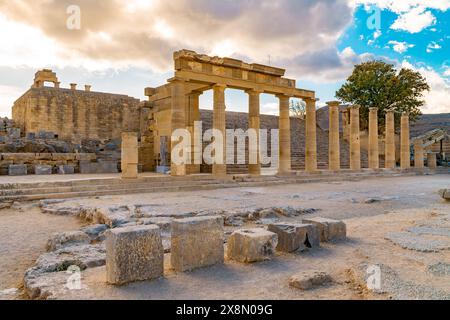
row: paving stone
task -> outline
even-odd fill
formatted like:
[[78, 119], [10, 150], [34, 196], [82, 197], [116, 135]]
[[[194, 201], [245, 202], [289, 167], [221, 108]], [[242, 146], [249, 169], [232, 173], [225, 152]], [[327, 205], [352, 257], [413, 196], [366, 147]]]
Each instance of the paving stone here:
[[291, 277], [288, 284], [292, 287], [303, 290], [307, 290], [333, 282], [331, 276], [324, 272], [312, 271], [305, 271]]
[[210, 217], [200, 217], [172, 220], [171, 242], [171, 262], [172, 268], [176, 271], [187, 271], [202, 267], [223, 263], [224, 261], [224, 233], [223, 229], [224, 223], [222, 216], [214, 216]]
[[164, 251], [159, 227], [155, 225], [149, 226], [139, 226], [113, 229], [106, 232], [106, 268], [107, 280], [108, 284], [121, 285], [132, 282], [150, 280], [163, 276], [164, 258]]
[[227, 245], [227, 254], [228, 258], [240, 262], [249, 263], [267, 260], [273, 258], [278, 241], [278, 234], [259, 228], [255, 228], [253, 229], [245, 229], [236, 231], [229, 237]]
[[89, 244], [91, 240], [89, 236], [85, 233], [81, 231], [73, 231], [67, 232], [57, 233], [53, 234], [47, 242], [46, 248], [48, 252], [58, 250], [64, 247], [76, 244]]
[[318, 232], [316, 227], [310, 224], [299, 224], [279, 223], [268, 225], [268, 231], [274, 232], [278, 235], [278, 239], [277, 250], [284, 252], [294, 252], [299, 250], [302, 251], [308, 248], [317, 247], [321, 244], [318, 238]]
[[337, 240], [342, 240], [346, 239], [346, 226], [344, 222], [330, 219], [322, 218], [318, 217], [318, 218], [303, 219], [303, 223], [316, 225], [318, 228], [321, 242], [325, 242]]

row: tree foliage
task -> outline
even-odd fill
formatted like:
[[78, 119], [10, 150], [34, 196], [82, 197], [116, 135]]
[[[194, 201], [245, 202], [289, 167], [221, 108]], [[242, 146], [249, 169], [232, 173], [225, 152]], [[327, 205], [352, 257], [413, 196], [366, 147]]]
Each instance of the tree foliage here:
[[403, 68], [398, 71], [393, 65], [380, 61], [370, 61], [355, 66], [353, 73], [347, 80], [345, 84], [337, 91], [336, 97], [345, 103], [361, 106], [360, 112], [361, 116], [361, 125], [364, 130], [368, 125], [369, 108], [375, 107], [379, 109], [378, 115], [380, 129], [384, 132], [385, 118], [386, 111], [392, 109], [396, 115], [396, 129], [400, 126], [400, 115], [404, 112], [409, 112], [411, 122], [416, 121], [421, 114], [420, 108], [425, 104], [423, 97], [424, 92], [431, 90], [425, 79], [420, 73], [407, 68]]

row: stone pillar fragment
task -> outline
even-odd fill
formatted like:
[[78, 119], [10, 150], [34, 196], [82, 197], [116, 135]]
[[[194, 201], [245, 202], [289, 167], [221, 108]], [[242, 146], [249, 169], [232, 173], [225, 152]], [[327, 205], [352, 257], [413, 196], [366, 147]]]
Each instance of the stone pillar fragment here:
[[416, 141], [416, 142], [414, 145], [414, 165], [416, 169], [423, 169], [424, 167], [424, 150], [423, 146], [422, 141]]
[[[171, 85], [171, 134], [178, 129], [186, 129], [186, 110], [185, 103], [186, 105], [185, 92], [185, 82], [183, 79], [175, 78], [171, 80], [170, 79]], [[171, 165], [171, 176], [185, 176], [187, 173], [186, 164], [175, 164], [172, 158]], [[180, 141], [171, 141], [171, 152], [175, 146]]]
[[256, 132], [257, 140], [256, 146], [249, 138], [249, 159], [251, 158], [250, 155], [254, 153], [257, 155], [257, 164], [249, 164], [249, 174], [256, 175], [261, 175], [261, 166], [260, 159], [261, 161], [260, 152], [260, 117], [260, 91], [254, 90], [247, 91], [249, 98], [249, 130], [253, 130]]
[[403, 113], [401, 119], [401, 168], [404, 169], [409, 169], [410, 167], [411, 156], [410, 149], [410, 137], [409, 118], [409, 114], [407, 113]]
[[394, 111], [390, 110], [386, 112], [386, 117], [385, 140], [385, 169], [392, 169], [396, 167], [396, 153], [395, 148], [396, 150], [395, 141], [395, 120]]
[[317, 171], [317, 142], [316, 131], [317, 127], [316, 122], [316, 99], [306, 99], [306, 146], [305, 167], [305, 171], [310, 173]]
[[370, 108], [369, 117], [369, 169], [379, 169], [379, 150], [378, 127], [378, 108]]
[[227, 258], [244, 263], [252, 263], [271, 259], [274, 254], [278, 243], [278, 234], [259, 228], [252, 229], [236, 230], [230, 237], [227, 244]]
[[212, 172], [214, 176], [223, 176], [227, 174], [226, 155], [226, 118], [225, 93], [226, 85], [218, 84], [213, 86], [214, 97], [213, 114], [213, 129], [220, 131], [222, 133], [223, 141], [223, 145], [216, 147], [222, 149], [221, 163], [217, 163], [213, 164]]
[[435, 153], [432, 152], [427, 154], [427, 165], [429, 169], [435, 169], [437, 168], [437, 164], [436, 153]]
[[327, 102], [329, 111], [329, 171], [338, 171], [341, 169], [340, 164], [340, 142], [339, 119], [339, 107], [340, 103], [336, 101], [334, 102]]
[[154, 224], [149, 226], [140, 226], [112, 229], [106, 232], [106, 276], [108, 284], [121, 285], [137, 281], [142, 281], [151, 280], [163, 276], [163, 266], [164, 250], [159, 227]]
[[343, 139], [348, 142], [350, 139], [350, 127], [349, 114], [349, 110], [346, 110], [342, 112], [342, 119], [343, 135]]
[[127, 179], [138, 179], [138, 155], [139, 151], [138, 138], [138, 134], [133, 132], [122, 132], [121, 164], [122, 174], [122, 178]]
[[201, 121], [200, 115], [199, 102], [200, 95], [203, 93], [199, 92], [192, 92], [188, 97], [188, 103], [187, 105], [188, 109], [187, 116], [188, 114], [187, 121], [187, 126], [191, 136], [191, 159], [192, 163], [188, 165], [187, 170], [189, 174], [196, 174], [200, 173], [200, 164], [195, 164], [195, 159], [202, 159], [202, 146], [195, 143], [195, 139], [196, 139], [194, 127], [195, 122]]
[[360, 154], [361, 150], [360, 139], [360, 123], [359, 112], [360, 106], [357, 105], [350, 107], [350, 170], [361, 170], [361, 158]]
[[289, 96], [283, 95], [278, 95], [279, 101], [279, 173], [281, 174], [289, 172], [291, 169], [291, 134], [289, 108]]

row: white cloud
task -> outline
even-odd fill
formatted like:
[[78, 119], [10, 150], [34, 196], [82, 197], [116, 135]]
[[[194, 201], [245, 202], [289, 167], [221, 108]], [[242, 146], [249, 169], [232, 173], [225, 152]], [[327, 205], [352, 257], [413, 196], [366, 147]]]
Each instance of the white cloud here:
[[397, 30], [406, 31], [410, 33], [418, 33], [430, 26], [434, 25], [436, 22], [436, 17], [429, 11], [425, 11], [424, 7], [417, 7], [412, 9], [408, 12], [400, 15], [396, 21], [395, 21], [391, 27], [392, 29]]
[[437, 43], [433, 41], [434, 42], [429, 43], [426, 50], [428, 52], [426, 53], [431, 53], [435, 50], [441, 49], [443, 47]]
[[353, 6], [362, 5], [369, 6], [374, 5], [383, 10], [388, 10], [397, 14], [398, 17], [391, 27], [391, 29], [413, 33], [417, 33], [435, 24], [436, 22], [436, 18], [429, 9], [445, 11], [450, 8], [450, 0], [349, 0], [349, 3]]
[[0, 85], [0, 98], [1, 96], [0, 105], [0, 116], [11, 116], [11, 107], [14, 103], [23, 93], [23, 89], [18, 87], [12, 86], [10, 86]]
[[425, 93], [424, 98], [426, 105], [422, 109], [423, 113], [427, 114], [448, 113], [450, 112], [450, 83], [443, 77], [437, 72], [431, 68], [426, 66], [416, 67], [406, 61], [403, 61], [401, 66], [415, 70], [419, 72], [423, 75], [430, 86], [431, 90], [427, 93]]
[[375, 40], [379, 38], [382, 34], [381, 30], [376, 30], [373, 35], [373, 37]]
[[446, 77], [450, 77], [450, 67], [445, 67], [445, 69], [443, 73], [444, 76]]
[[405, 53], [409, 48], [412, 48], [416, 45], [405, 43], [407, 42], [401, 42], [392, 40], [387, 43], [392, 45], [393, 50], [401, 54]]

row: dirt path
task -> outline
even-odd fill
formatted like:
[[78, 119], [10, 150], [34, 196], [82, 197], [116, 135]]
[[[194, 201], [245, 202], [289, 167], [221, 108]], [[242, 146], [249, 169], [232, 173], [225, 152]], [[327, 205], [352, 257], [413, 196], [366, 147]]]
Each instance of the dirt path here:
[[45, 250], [45, 244], [51, 234], [55, 232], [73, 230], [80, 228], [81, 222], [72, 217], [60, 216], [55, 216], [41, 213], [40, 209], [36, 207], [25, 207], [22, 209], [8, 209], [0, 210], [0, 291], [20, 286], [24, 273]]

